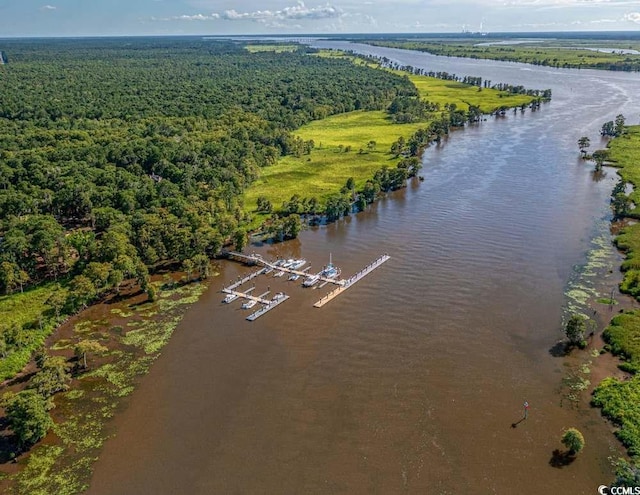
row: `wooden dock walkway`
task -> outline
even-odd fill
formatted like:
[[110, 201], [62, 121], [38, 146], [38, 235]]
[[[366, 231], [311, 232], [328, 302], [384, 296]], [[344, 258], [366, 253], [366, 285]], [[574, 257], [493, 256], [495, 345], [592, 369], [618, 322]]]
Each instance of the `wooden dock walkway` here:
[[[301, 277], [305, 277], [309, 276], [308, 270], [311, 268], [309, 267], [303, 270], [297, 270], [286, 267], [278, 266], [265, 260], [259, 255], [247, 255], [235, 252], [227, 252], [226, 255], [232, 258], [239, 259], [250, 265], [259, 265], [263, 266], [263, 271], [259, 272], [256, 272], [257, 274], [266, 273], [273, 271], [299, 275]], [[344, 281], [338, 280], [334, 278], [328, 278], [321, 275], [322, 271], [316, 274], [321, 282], [329, 283], [340, 286], [344, 285]]]
[[366, 267], [365, 268], [348, 279], [337, 282], [339, 286], [314, 304], [314, 307], [320, 308], [341, 294], [356, 283], [390, 259], [389, 255], [385, 254]]

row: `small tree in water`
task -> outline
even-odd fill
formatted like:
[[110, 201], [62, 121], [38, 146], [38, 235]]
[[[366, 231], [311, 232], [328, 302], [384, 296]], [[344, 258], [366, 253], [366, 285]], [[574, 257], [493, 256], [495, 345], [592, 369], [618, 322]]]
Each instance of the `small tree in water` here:
[[563, 444], [568, 449], [570, 454], [574, 455], [581, 451], [585, 444], [584, 438], [581, 432], [575, 428], [568, 428], [564, 433], [561, 440]]
[[578, 146], [583, 158], [586, 158], [587, 152], [588, 147], [589, 149], [590, 144], [590, 140], [588, 137], [584, 136], [578, 140]]
[[582, 348], [586, 346], [585, 336], [586, 328], [586, 322], [584, 317], [579, 314], [573, 314], [566, 323], [565, 328], [565, 332], [570, 344]]

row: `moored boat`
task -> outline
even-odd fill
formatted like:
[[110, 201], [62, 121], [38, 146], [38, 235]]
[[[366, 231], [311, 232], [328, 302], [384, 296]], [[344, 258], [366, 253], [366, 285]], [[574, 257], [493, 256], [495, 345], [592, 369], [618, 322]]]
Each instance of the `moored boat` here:
[[257, 304], [257, 301], [253, 299], [248, 300], [242, 304], [242, 309], [249, 309], [253, 307]]
[[285, 294], [281, 292], [279, 292], [275, 294], [275, 295], [272, 299], [273, 302], [276, 302], [284, 298], [285, 298]]
[[239, 295], [235, 294], [229, 294], [224, 298], [223, 302], [226, 303], [230, 303], [237, 299]]
[[294, 260], [294, 261], [289, 267], [290, 269], [295, 270], [299, 269], [300, 268], [306, 264], [307, 262], [306, 260], [301, 258], [301, 259]]
[[317, 275], [311, 275], [306, 278], [303, 282], [303, 286], [306, 287], [311, 287], [317, 283], [318, 283], [320, 279], [320, 274], [315, 274]]

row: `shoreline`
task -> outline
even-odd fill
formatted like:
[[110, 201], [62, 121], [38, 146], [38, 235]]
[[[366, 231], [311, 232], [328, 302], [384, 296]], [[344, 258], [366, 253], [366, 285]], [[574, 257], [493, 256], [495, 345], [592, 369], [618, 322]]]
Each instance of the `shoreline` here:
[[163, 282], [157, 279], [151, 282], [158, 287], [158, 299], [148, 302], [146, 292], [134, 292], [121, 299], [103, 301], [71, 317], [47, 338], [47, 347], [54, 356], [72, 357], [73, 340], [90, 337], [108, 345], [108, 353], [88, 356], [89, 369], [75, 372], [70, 389], [55, 395], [56, 406], [51, 412], [55, 426], [43, 439], [27, 451], [19, 453], [10, 464], [7, 458], [0, 469], [0, 490], [18, 494], [43, 490], [47, 493], [72, 494], [86, 490], [92, 471], [92, 466], [105, 440], [113, 434], [110, 428], [114, 414], [126, 404], [129, 396], [160, 354], [190, 306], [196, 303], [209, 286], [210, 280], [198, 281], [162, 288]]

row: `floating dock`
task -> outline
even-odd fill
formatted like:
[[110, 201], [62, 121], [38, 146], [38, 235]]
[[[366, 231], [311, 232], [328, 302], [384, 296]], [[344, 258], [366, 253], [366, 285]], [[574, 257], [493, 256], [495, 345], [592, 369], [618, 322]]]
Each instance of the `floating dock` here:
[[[263, 274], [267, 274], [276, 271], [276, 276], [281, 276], [285, 273], [305, 277], [309, 277], [310, 265], [303, 270], [299, 270], [281, 266], [280, 261], [268, 262], [258, 254], [247, 255], [235, 252], [226, 252], [228, 257], [250, 265], [258, 265], [263, 267], [223, 289], [223, 293], [235, 295], [239, 298], [256, 301], [264, 306], [250, 315], [245, 319], [253, 321], [279, 305], [291, 297], [280, 292], [274, 299], [264, 299], [268, 292], [257, 297], [250, 294], [253, 288], [243, 292], [236, 289], [240, 286]], [[314, 275], [321, 283], [320, 288], [330, 283], [338, 286], [313, 305], [317, 308], [320, 308], [341, 294], [391, 258], [388, 254], [384, 254], [360, 271], [348, 279], [340, 280], [336, 278], [329, 278], [322, 276], [323, 271]]]
[[291, 297], [287, 295], [283, 295], [283, 296], [274, 301], [270, 301], [269, 304], [248, 316], [246, 319], [249, 321], [253, 321], [279, 305]]
[[222, 290], [222, 292], [229, 293], [234, 290], [238, 287], [252, 280], [258, 276], [266, 272], [266, 268], [262, 268], [262, 269], [252, 273]]
[[320, 308], [329, 302], [334, 299], [374, 270], [390, 259], [389, 255], [385, 254], [366, 267], [365, 268], [348, 279], [340, 281], [339, 286], [314, 304], [314, 307]]

